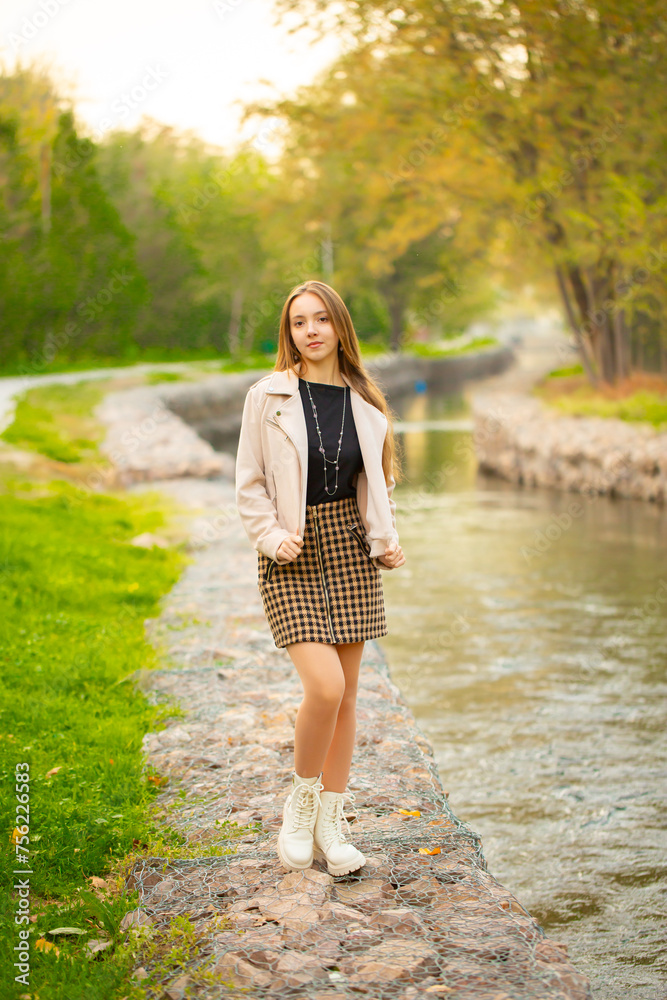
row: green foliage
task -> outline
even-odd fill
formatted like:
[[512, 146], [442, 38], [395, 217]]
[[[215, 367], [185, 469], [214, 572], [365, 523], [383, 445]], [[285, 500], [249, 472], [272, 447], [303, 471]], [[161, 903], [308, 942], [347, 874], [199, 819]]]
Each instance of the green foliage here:
[[212, 967], [216, 960], [215, 954], [202, 958], [203, 947], [211, 930], [223, 931], [231, 929], [230, 921], [222, 917], [215, 918], [209, 923], [194, 923], [185, 915], [174, 917], [167, 926], [145, 933], [138, 941], [137, 954], [148, 976], [144, 979], [133, 983], [128, 1000], [150, 1000], [154, 997], [164, 995], [165, 988], [186, 972], [194, 995], [208, 995], [211, 987], [218, 996], [222, 987], [226, 993], [246, 992], [244, 987], [239, 988], [227, 977], [215, 972]]
[[105, 900], [88, 891], [80, 890], [79, 897], [87, 910], [97, 922], [99, 926], [113, 942], [118, 942], [121, 934], [121, 922], [127, 910], [123, 900], [119, 907], [118, 900]]
[[412, 353], [418, 356], [434, 358], [443, 357], [451, 357], [470, 353], [474, 353], [487, 348], [499, 346], [499, 342], [493, 337], [480, 337], [472, 340], [468, 343], [458, 346], [453, 346], [449, 348], [445, 345], [432, 344], [428, 343], [417, 343], [411, 344], [409, 349], [406, 353]]
[[0, 76], [0, 174], [6, 182], [0, 189], [0, 218], [5, 237], [0, 243], [0, 293], [4, 304], [0, 333], [3, 363], [18, 365], [21, 374], [36, 374], [47, 369], [56, 357], [61, 361], [77, 357], [82, 350], [95, 355], [118, 355], [126, 351], [141, 304], [146, 295], [145, 282], [137, 269], [132, 238], [101, 186], [92, 143], [85, 146], [85, 156], [71, 111], [59, 111], [54, 91], [34, 73], [19, 70], [14, 76]]
[[[639, 328], [641, 311], [651, 318], [650, 340], [657, 354], [667, 303], [665, 128], [667, 105], [667, 64], [662, 56], [667, 41], [663, 5], [654, 0], [639, 7], [628, 0], [603, 0], [590, 4], [480, 4], [472, 0], [440, 4], [409, 0], [396, 8], [371, 0], [342, 6], [336, 18], [354, 44], [294, 99], [253, 105], [256, 114], [283, 117], [288, 138], [283, 171], [301, 177], [293, 196], [295, 211], [327, 221], [339, 245], [340, 275], [346, 288], [369, 276], [383, 289], [392, 315], [393, 347], [402, 310], [427, 311], [433, 287], [445, 279], [463, 290], [442, 303], [445, 317], [484, 290], [494, 269], [511, 288], [534, 282], [546, 299], [559, 300], [583, 341], [586, 371], [606, 381], [644, 363]], [[324, 0], [279, 0], [279, 9], [313, 28], [330, 29], [330, 5]], [[667, 362], [663, 332], [661, 370]]]
[[632, 422], [646, 422], [661, 430], [667, 428], [667, 396], [648, 391], [639, 391], [621, 399], [614, 399], [586, 390], [549, 398], [548, 403], [562, 413], [574, 416], [591, 416], [620, 419]]
[[[492, 311], [504, 285], [517, 291], [531, 285], [542, 300], [560, 301], [579, 338], [585, 372], [593, 379], [624, 377], [632, 368], [665, 369], [667, 194], [664, 169], [667, 78], [665, 21], [659, 0], [638, 6], [627, 0], [600, 0], [592, 4], [483, 4], [467, 0], [440, 5], [414, 0], [395, 8], [370, 0], [342, 7], [339, 18], [354, 43], [293, 99], [248, 106], [247, 113], [282, 119], [283, 156], [272, 166], [248, 143], [231, 156], [155, 123], [107, 135], [101, 145], [83, 137], [46, 74], [35, 69], [0, 73], [0, 297], [4, 305], [0, 342], [3, 370], [38, 372], [70, 364], [229, 355], [235, 362], [275, 344], [280, 309], [291, 286], [311, 276], [332, 283], [348, 301], [361, 339], [398, 350], [418, 330], [437, 340]], [[280, 9], [329, 28], [330, 6], [325, 0], [280, 0]]]
[[579, 364], [555, 369], [548, 373], [548, 378], [557, 378], [566, 377], [574, 375], [584, 374], [583, 366]]
[[13, 422], [0, 434], [2, 439], [21, 448], [33, 450], [57, 461], [75, 464], [96, 456], [96, 444], [103, 436], [103, 430], [90, 418], [90, 409], [102, 398], [103, 390], [99, 382], [85, 382], [76, 383], [75, 389], [70, 385], [51, 384], [27, 390], [16, 403]]

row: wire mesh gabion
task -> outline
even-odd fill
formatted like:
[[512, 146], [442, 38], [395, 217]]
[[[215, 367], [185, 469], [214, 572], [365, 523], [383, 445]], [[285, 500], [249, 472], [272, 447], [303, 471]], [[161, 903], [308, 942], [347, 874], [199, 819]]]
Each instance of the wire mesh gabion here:
[[[132, 866], [126, 885], [139, 891], [138, 919], [162, 929], [184, 914], [198, 927], [200, 947], [171, 981], [163, 982], [154, 996], [310, 998], [412, 998], [443, 995], [462, 1000], [591, 1000], [589, 981], [569, 964], [566, 947], [550, 940], [520, 902], [488, 872], [479, 836], [452, 813], [435, 764], [432, 749], [392, 680], [377, 642], [366, 642], [359, 685], [356, 744], [349, 784], [355, 806], [346, 810], [353, 840], [368, 860], [358, 872], [334, 878], [319, 861], [303, 872], [285, 872], [276, 855], [276, 841], [293, 766], [294, 722], [302, 690], [287, 650], [274, 647], [256, 586], [256, 559], [239, 522], [230, 519], [222, 533], [202, 544], [202, 514], [191, 525], [195, 559], [165, 600], [161, 617], [147, 623], [150, 637], [164, 655], [165, 668], [144, 676], [141, 682], [152, 698], [174, 697], [185, 714], [144, 739], [149, 764], [169, 780], [158, 799], [171, 821], [201, 853], [228, 840], [230, 854], [179, 858], [144, 857]], [[211, 508], [230, 502], [234, 488], [222, 481], [188, 482], [158, 484]]]

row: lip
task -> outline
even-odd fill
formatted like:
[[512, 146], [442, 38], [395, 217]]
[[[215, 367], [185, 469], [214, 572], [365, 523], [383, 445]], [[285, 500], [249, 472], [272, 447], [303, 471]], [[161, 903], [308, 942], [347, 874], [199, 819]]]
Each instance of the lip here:
[[309, 348], [321, 346], [322, 344], [322, 342], [312, 342], [308, 344], [308, 346]]

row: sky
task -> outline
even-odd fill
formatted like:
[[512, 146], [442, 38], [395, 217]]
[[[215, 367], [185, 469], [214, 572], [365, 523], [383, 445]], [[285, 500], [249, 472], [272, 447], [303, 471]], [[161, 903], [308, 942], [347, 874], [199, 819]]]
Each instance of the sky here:
[[288, 29], [295, 21], [277, 23], [272, 0], [2, 0], [0, 7], [0, 60], [5, 67], [37, 60], [51, 67], [61, 93], [73, 98], [77, 116], [91, 136], [99, 140], [109, 129], [134, 127], [144, 114], [181, 130], [196, 132], [200, 137], [231, 152], [240, 139], [249, 139], [270, 156], [275, 123], [256, 120], [240, 127], [241, 102], [277, 97], [311, 81], [340, 51], [340, 43], [331, 35], [317, 43], [309, 29], [289, 36]]

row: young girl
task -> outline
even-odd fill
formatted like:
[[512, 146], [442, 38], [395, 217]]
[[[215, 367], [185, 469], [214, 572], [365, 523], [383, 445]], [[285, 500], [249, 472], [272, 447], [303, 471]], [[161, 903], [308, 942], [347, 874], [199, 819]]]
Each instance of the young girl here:
[[365, 640], [387, 635], [380, 569], [390, 570], [405, 563], [396, 528], [394, 490], [394, 442], [388, 407], [382, 392], [364, 368], [355, 329], [346, 306], [334, 289], [319, 280], [309, 280], [292, 289], [282, 310], [275, 370], [252, 384], [245, 399], [236, 465], [236, 503], [244, 528], [258, 555], [258, 586], [276, 647], [287, 649], [303, 684], [303, 698], [296, 717], [293, 782], [283, 809], [283, 822], [276, 849], [285, 870], [300, 870], [311, 866], [314, 857], [326, 861], [329, 874], [340, 875], [357, 870], [366, 863], [363, 853], [347, 841], [342, 825], [346, 789], [355, 740], [357, 682]]

